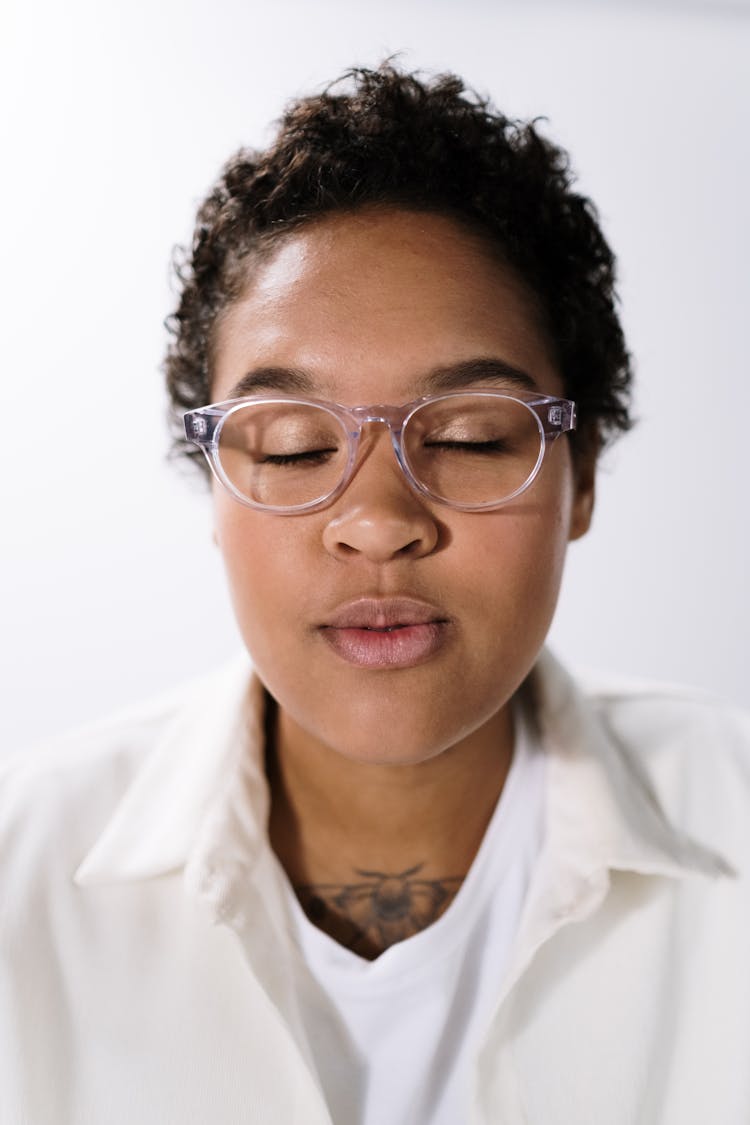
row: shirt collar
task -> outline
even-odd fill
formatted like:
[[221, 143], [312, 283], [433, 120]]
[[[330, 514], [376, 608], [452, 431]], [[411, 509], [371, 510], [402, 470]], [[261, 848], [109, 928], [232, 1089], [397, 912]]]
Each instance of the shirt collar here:
[[634, 753], [621, 743], [577, 684], [547, 649], [543, 651], [525, 687], [533, 701], [532, 713], [538, 717], [541, 739], [549, 760], [548, 803], [548, 849], [567, 858], [569, 865], [585, 878], [602, 868], [676, 877], [694, 873], [709, 875], [732, 874], [732, 869], [723, 858], [676, 829], [664, 815], [650, 781]]
[[105, 882], [144, 879], [159, 876], [184, 867], [200, 829], [218, 803], [225, 802], [228, 789], [238, 788], [254, 812], [259, 832], [264, 830], [268, 799], [260, 752], [263, 745], [264, 692], [245, 654], [187, 688], [184, 703], [179, 706], [118, 804], [103, 831], [74, 874], [74, 882], [82, 886]]
[[[244, 655], [198, 684], [175, 714], [73, 877], [77, 885], [152, 878], [183, 868], [196, 850], [219, 859], [233, 858], [247, 872], [265, 843], [268, 808], [268, 792], [263, 769], [264, 690]], [[631, 756], [620, 746], [558, 661], [545, 649], [527, 681], [545, 750], [549, 755], [547, 845], [582, 879], [607, 868], [679, 877], [694, 872], [716, 875], [732, 871], [723, 859], [676, 830], [666, 820], [649, 785]]]

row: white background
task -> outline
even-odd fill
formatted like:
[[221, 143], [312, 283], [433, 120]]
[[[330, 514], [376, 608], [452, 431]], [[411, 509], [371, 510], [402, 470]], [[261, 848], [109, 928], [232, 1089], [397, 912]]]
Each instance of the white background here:
[[750, 180], [750, 7], [746, 4], [511, 3], [446, 0], [389, 2], [186, 0], [120, 3], [27, 0], [3, 15], [3, 95], [2, 624], [0, 644], [4, 750], [20, 749], [44, 736], [170, 686], [235, 652], [238, 643], [214, 546], [207, 495], [165, 463], [164, 399], [159, 366], [166, 338], [160, 322], [172, 306], [167, 274], [171, 246], [189, 236], [194, 208], [228, 154], [241, 144], [263, 144], [286, 99], [314, 88], [354, 63], [372, 63], [399, 51], [405, 66], [455, 70], [512, 116], [546, 115], [550, 133], [572, 151], [582, 189], [594, 197], [620, 261], [623, 319], [637, 363], [639, 427], [605, 458], [594, 531], [571, 549], [564, 591], [551, 639], [561, 656], [576, 664], [688, 683], [748, 705], [750, 692], [745, 640], [750, 629], [748, 508]]

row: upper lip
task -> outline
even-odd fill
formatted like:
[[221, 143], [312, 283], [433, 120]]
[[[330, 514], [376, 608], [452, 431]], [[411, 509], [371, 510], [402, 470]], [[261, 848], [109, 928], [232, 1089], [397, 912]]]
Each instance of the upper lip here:
[[447, 615], [437, 607], [424, 601], [408, 597], [373, 598], [362, 597], [345, 603], [336, 608], [323, 623], [322, 627], [337, 628], [371, 628], [382, 629], [400, 626], [419, 625], [447, 621]]

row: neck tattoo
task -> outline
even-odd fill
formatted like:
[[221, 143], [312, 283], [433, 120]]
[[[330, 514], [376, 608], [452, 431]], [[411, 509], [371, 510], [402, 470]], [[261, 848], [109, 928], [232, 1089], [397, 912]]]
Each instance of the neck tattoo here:
[[358, 880], [350, 883], [303, 884], [295, 886], [295, 892], [307, 916], [311, 922], [341, 944], [364, 957], [372, 959], [392, 945], [425, 929], [441, 916], [453, 900], [463, 881], [462, 875], [429, 880], [419, 876], [424, 862], [397, 873], [355, 869]]

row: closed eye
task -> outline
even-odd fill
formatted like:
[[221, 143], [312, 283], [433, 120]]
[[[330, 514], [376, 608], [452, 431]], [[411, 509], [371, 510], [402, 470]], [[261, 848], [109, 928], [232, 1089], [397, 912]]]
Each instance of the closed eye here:
[[451, 451], [455, 450], [460, 452], [477, 453], [507, 452], [508, 448], [507, 443], [498, 438], [486, 441], [476, 442], [441, 440], [425, 442], [425, 448]]
[[322, 464], [333, 455], [339, 453], [336, 448], [309, 450], [296, 453], [278, 454], [266, 454], [260, 459], [260, 463], [274, 465], [298, 465], [307, 464], [311, 465]]

